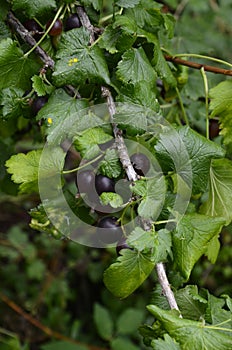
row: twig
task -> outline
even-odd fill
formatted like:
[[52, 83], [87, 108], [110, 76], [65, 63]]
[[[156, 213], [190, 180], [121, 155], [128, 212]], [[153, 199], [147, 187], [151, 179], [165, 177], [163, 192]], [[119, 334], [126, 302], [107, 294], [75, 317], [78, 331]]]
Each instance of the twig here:
[[[118, 128], [116, 123], [114, 123], [114, 116], [116, 112], [116, 107], [110, 91], [107, 87], [101, 86], [102, 96], [106, 98], [109, 112], [110, 113], [111, 123], [113, 128], [113, 132], [115, 137], [115, 141], [119, 156], [120, 160], [129, 180], [131, 181], [135, 181], [139, 179], [138, 175], [135, 171], [131, 163], [125, 143], [122, 135], [122, 131]], [[171, 309], [175, 309], [179, 310], [173, 293], [168, 282], [163, 263], [159, 263], [157, 268], [156, 266], [159, 282], [168, 301]], [[90, 35], [90, 43], [93, 44], [94, 40], [94, 30], [87, 15], [82, 7], [78, 7], [78, 14], [80, 18], [82, 25], [89, 31]], [[145, 230], [150, 230], [153, 224], [148, 220], [143, 220], [142, 218], [142, 223]]]
[[224, 69], [209, 65], [202, 64], [195, 62], [190, 61], [182, 59], [178, 57], [167, 55], [164, 56], [167, 62], [168, 61], [178, 64], [190, 67], [190, 68], [199, 69], [204, 68], [204, 72], [205, 71], [211, 72], [217, 74], [221, 74], [225, 75], [232, 76], [232, 70]]
[[[103, 86], [101, 89], [104, 97], [106, 97], [112, 123], [115, 140], [120, 160], [129, 180], [135, 181], [139, 178], [132, 165], [128, 153], [127, 148], [125, 144], [124, 140], [121, 134], [121, 129], [120, 131], [115, 123], [114, 124], [113, 118], [116, 112], [116, 108], [111, 94], [109, 89]], [[163, 291], [163, 293], [167, 299], [171, 309], [179, 310], [179, 309], [169, 283], [167, 277], [163, 263], [157, 263], [156, 268], [158, 279]], [[146, 220], [142, 219], [142, 224], [145, 230], [147, 231], [151, 230], [152, 224], [150, 220]]]
[[94, 43], [95, 39], [94, 32], [94, 28], [89, 19], [86, 13], [83, 8], [84, 7], [78, 6], [77, 7], [77, 13], [80, 19], [82, 26], [86, 28], [89, 31], [90, 35], [90, 44], [92, 45]]
[[13, 301], [6, 296], [6, 295], [1, 292], [0, 293], [0, 299], [5, 303], [13, 310], [20, 315], [29, 322], [42, 331], [50, 337], [51, 337], [71, 343], [81, 345], [86, 347], [90, 350], [109, 350], [107, 349], [85, 344], [77, 341], [64, 335], [52, 330], [52, 329], [44, 325], [39, 321], [33, 317], [33, 316], [26, 312], [19, 306]]
[[[14, 30], [22, 39], [22, 40], [28, 44], [32, 47], [33, 47], [37, 44], [36, 40], [32, 37], [30, 33], [21, 23], [14, 15], [12, 12], [9, 12], [7, 18], [8, 22], [10, 25]], [[44, 69], [46, 70], [49, 68], [53, 69], [55, 64], [52, 58], [39, 46], [35, 47], [35, 51], [41, 59], [45, 64]]]
[[102, 95], [102, 96], [106, 98], [109, 111], [110, 114], [113, 131], [115, 137], [115, 141], [119, 156], [121, 162], [124, 169], [125, 169], [127, 176], [130, 181], [135, 181], [139, 178], [132, 165], [130, 160], [124, 140], [122, 136], [122, 132], [117, 126], [114, 122], [113, 118], [116, 112], [116, 108], [111, 94], [109, 89], [103, 86], [101, 87]]
[[[159, 282], [162, 288], [162, 291], [164, 295], [168, 301], [170, 308], [173, 309], [179, 310], [175, 297], [170, 287], [169, 281], [168, 281], [164, 266], [164, 264], [162, 263], [157, 263], [156, 266], [156, 270], [158, 277]], [[180, 317], [182, 317], [181, 314]]]
[[[45, 63], [43, 70], [47, 71], [48, 68], [52, 69], [53, 71], [55, 63], [53, 59], [39, 46], [35, 46], [38, 44], [27, 29], [22, 25], [20, 21], [16, 18], [12, 12], [8, 12], [8, 22], [9, 24], [14, 30], [22, 39], [22, 40], [28, 44], [32, 47], [35, 47], [35, 51], [43, 62]], [[81, 97], [78, 91], [71, 85], [65, 85], [63, 88], [68, 94], [79, 99], [81, 98]]]

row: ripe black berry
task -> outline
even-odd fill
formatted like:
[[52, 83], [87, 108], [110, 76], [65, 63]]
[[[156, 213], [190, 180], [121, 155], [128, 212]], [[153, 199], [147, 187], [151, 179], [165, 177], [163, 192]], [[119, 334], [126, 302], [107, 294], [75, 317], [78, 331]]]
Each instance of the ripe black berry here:
[[142, 176], [146, 175], [146, 174], [150, 168], [150, 162], [146, 155], [145, 155], [142, 153], [134, 153], [130, 158], [132, 164], [137, 174]]
[[210, 139], [212, 139], [219, 135], [220, 127], [219, 129], [219, 124], [218, 120], [214, 119], [210, 119], [209, 124], [209, 135]]
[[41, 38], [43, 30], [41, 26], [33, 19], [30, 19], [25, 22], [24, 21], [24, 26], [30, 33], [35, 39], [35, 40], [39, 40]]
[[97, 231], [98, 239], [102, 242], [106, 244], [111, 244], [116, 242], [122, 239], [123, 232], [118, 222], [116, 217], [110, 216], [106, 216], [99, 220], [98, 224], [97, 225]]
[[42, 96], [38, 97], [33, 101], [32, 106], [32, 112], [34, 116], [37, 115], [37, 114], [42, 107], [47, 103], [48, 99], [46, 96]]
[[111, 179], [103, 175], [100, 174], [95, 177], [95, 187], [98, 194], [99, 195], [104, 192], [114, 192], [115, 190], [114, 181]]
[[[57, 19], [54, 24], [50, 30], [48, 34], [51, 36], [56, 36], [61, 34], [63, 27], [62, 21], [59, 19]], [[52, 22], [52, 20], [48, 21], [46, 25], [46, 29], [48, 29], [50, 26]]]
[[81, 27], [81, 23], [77, 14], [71, 14], [67, 19], [65, 25], [65, 30], [68, 31], [72, 29]]
[[94, 185], [95, 175], [93, 171], [89, 170], [85, 170], [85, 171], [78, 172], [76, 178], [76, 184], [80, 193], [87, 193], [93, 191], [94, 187]]

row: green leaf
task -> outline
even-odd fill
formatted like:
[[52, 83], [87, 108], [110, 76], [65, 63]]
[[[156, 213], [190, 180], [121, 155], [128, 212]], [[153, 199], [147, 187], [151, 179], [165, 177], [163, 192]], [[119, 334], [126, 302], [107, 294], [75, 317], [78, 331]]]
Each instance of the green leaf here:
[[77, 350], [88, 350], [88, 348], [87, 347], [83, 345], [73, 344], [67, 341], [52, 341], [52, 342], [45, 344], [40, 347], [41, 350]]
[[186, 350], [197, 350], [202, 349], [213, 350], [217, 349], [224, 350], [231, 349], [231, 335], [221, 332], [220, 327], [211, 327], [210, 325], [206, 325], [202, 322], [193, 321], [188, 319], [181, 318], [176, 314], [173, 313], [173, 311], [165, 311], [154, 305], [149, 305], [147, 308], [155, 317], [160, 323], [163, 329], [174, 339], [181, 345], [181, 349]]
[[125, 298], [135, 291], [144, 281], [149, 275], [154, 267], [154, 263], [150, 261], [149, 257], [144, 254], [135, 251], [124, 249], [122, 252], [122, 256], [118, 257], [117, 261], [108, 268], [104, 273], [104, 283], [111, 293], [120, 298]]
[[152, 110], [156, 112], [159, 112], [159, 104], [157, 100], [156, 95], [155, 87], [151, 88], [150, 84], [146, 81], [141, 81], [135, 84], [127, 84], [126, 86], [122, 85], [120, 89], [120, 93], [118, 97], [117, 98], [118, 101], [123, 102], [140, 105]]
[[23, 53], [20, 48], [17, 47], [17, 43], [12, 41], [9, 37], [0, 41], [0, 89], [10, 87], [19, 88], [23, 90], [30, 88], [30, 77], [38, 71], [40, 67], [36, 61], [27, 57], [23, 55]]
[[140, 348], [134, 345], [130, 339], [121, 337], [117, 337], [111, 341], [111, 349], [114, 350], [140, 350]]
[[128, 308], [123, 312], [121, 313], [117, 320], [117, 333], [122, 334], [132, 334], [132, 335], [137, 331], [143, 320], [144, 316], [144, 312], [141, 310], [136, 309], [132, 308]]
[[83, 99], [77, 99], [73, 98], [66, 93], [63, 89], [56, 89], [49, 98], [47, 103], [42, 107], [37, 116], [37, 120], [43, 119], [47, 122], [48, 128], [47, 126], [46, 132], [48, 136], [48, 142], [60, 143], [67, 136], [70, 131], [70, 129], [73, 130], [73, 125], [71, 120], [69, 124], [69, 117], [74, 116], [77, 120], [80, 111], [88, 106], [88, 102]]
[[211, 117], [219, 117], [219, 121], [221, 130], [220, 133], [223, 137], [223, 142], [227, 145], [232, 145], [232, 123], [231, 119], [232, 107], [232, 81], [227, 80], [220, 83], [209, 91], [210, 100]]
[[8, 239], [12, 246], [13, 247], [17, 249], [23, 257], [30, 262], [36, 257], [36, 249], [33, 244], [31, 244], [28, 240], [26, 233], [21, 231], [17, 226], [13, 226], [10, 230], [8, 234]]
[[36, 92], [38, 96], [44, 96], [48, 94], [51, 94], [55, 88], [51, 85], [46, 84], [43, 79], [39, 76], [38, 75], [34, 75], [31, 79], [33, 83], [32, 86], [35, 91]]
[[23, 14], [26, 18], [41, 17], [45, 16], [47, 18], [47, 14], [55, 9], [56, 9], [56, 4], [55, 0], [12, 0], [12, 7], [13, 11]]
[[27, 274], [30, 279], [38, 280], [43, 280], [44, 276], [46, 273], [46, 267], [43, 261], [37, 259], [31, 262], [30, 263], [27, 268]]
[[151, 345], [154, 350], [181, 350], [179, 343], [178, 343], [172, 338], [167, 334], [164, 335], [164, 340], [160, 339], [154, 340], [152, 341]]
[[200, 209], [201, 213], [211, 216], [223, 216], [226, 220], [226, 224], [230, 223], [232, 219], [231, 205], [232, 197], [232, 162], [228, 159], [219, 159], [211, 161], [209, 184], [209, 193], [208, 198], [202, 205]]
[[99, 171], [104, 175], [110, 178], [115, 178], [119, 177], [122, 171], [121, 163], [118, 157], [117, 151], [114, 149], [107, 149], [106, 152], [104, 159], [104, 160], [101, 161], [99, 165]]
[[139, 4], [140, 2], [140, 0], [118, 0], [114, 2], [116, 3], [115, 4], [120, 7], [128, 8], [132, 8]]
[[136, 36], [126, 32], [121, 28], [114, 23], [113, 25], [108, 25], [105, 29], [103, 33], [100, 38], [99, 44], [99, 48], [100, 47], [107, 50], [108, 51], [112, 54], [119, 52], [117, 51], [123, 52], [128, 49], [132, 46], [136, 39]]
[[168, 254], [169, 255], [172, 257], [171, 246], [172, 248], [172, 241], [171, 232], [165, 229], [162, 229], [158, 231], [158, 240], [157, 253], [157, 257], [156, 255], [157, 262], [162, 262], [166, 260]]
[[207, 306], [207, 300], [202, 297], [198, 294], [198, 289], [196, 285], [189, 285], [187, 286], [177, 291], [176, 290], [175, 296], [178, 306], [183, 317], [198, 321], [204, 318], [205, 313]]
[[12, 174], [11, 179], [16, 183], [20, 184], [20, 193], [28, 193], [38, 191], [38, 171], [42, 150], [34, 150], [25, 154], [21, 153], [14, 155], [8, 160], [6, 161], [6, 165], [8, 173]]
[[[51, 222], [48, 218], [46, 213], [42, 205], [40, 204], [39, 206], [30, 210], [31, 221], [29, 225], [31, 228], [40, 232], [45, 232], [55, 238], [59, 239], [62, 237], [62, 233], [53, 226]], [[50, 210], [49, 212], [49, 218], [52, 218], [56, 223], [56, 227], [59, 227], [59, 222], [63, 223], [62, 222], [63, 217], [67, 214], [62, 212], [61, 211], [59, 207], [57, 210], [53, 210], [52, 215]]]
[[178, 222], [176, 230], [173, 234], [173, 250], [175, 262], [179, 270], [185, 279], [187, 280], [189, 277], [193, 267], [200, 257], [207, 252], [209, 242], [216, 236], [217, 237], [225, 223], [225, 219], [220, 217], [212, 217], [193, 213], [195, 214], [187, 214]]
[[156, 43], [154, 43], [154, 56], [152, 62], [153, 65], [155, 70], [156, 71], [158, 76], [162, 79], [168, 84], [170, 88], [173, 87], [175, 88], [177, 84], [177, 82], [166, 60], [165, 59], [161, 50], [158, 42], [156, 40]]
[[138, 207], [138, 213], [142, 218], [156, 220], [162, 210], [165, 199], [166, 189], [166, 185], [164, 176], [158, 176], [160, 175], [154, 177], [147, 180], [140, 180], [136, 181], [134, 185], [131, 188], [134, 193], [143, 197], [141, 202]]
[[91, 158], [99, 153], [100, 148], [99, 150], [98, 144], [103, 144], [111, 140], [112, 136], [108, 134], [101, 128], [96, 127], [96, 128], [87, 129], [81, 133], [78, 133], [74, 138], [74, 144], [76, 149], [80, 152], [81, 156], [87, 159]]
[[232, 311], [227, 309], [227, 307], [225, 299], [221, 298], [217, 298], [207, 292], [208, 296], [208, 303], [205, 316], [206, 322], [207, 322], [213, 325], [223, 324], [223, 329], [224, 327], [226, 332], [227, 329], [232, 330]]
[[46, 179], [47, 177], [54, 176], [54, 174], [60, 174], [60, 169], [64, 163], [65, 153], [61, 148], [54, 148], [50, 149], [46, 149], [43, 153], [43, 161], [41, 165], [40, 161], [41, 161], [42, 150], [34, 150], [26, 154], [20, 153], [16, 155], [13, 155], [10, 159], [6, 161], [6, 165], [8, 173], [12, 174], [12, 180], [16, 183], [20, 184], [19, 188], [21, 193], [27, 193], [38, 192], [38, 181], [39, 177]]
[[176, 130], [169, 130], [161, 135], [159, 141], [155, 146], [156, 155], [162, 167], [165, 172], [171, 171], [175, 172], [180, 176], [181, 176], [188, 186], [192, 186], [193, 195], [206, 191], [208, 183], [209, 177], [211, 160], [214, 158], [219, 158], [223, 157], [225, 152], [220, 146], [213, 142], [208, 140], [204, 137], [186, 126], [187, 127], [182, 127]]
[[113, 333], [113, 329], [114, 327], [112, 318], [109, 312], [106, 308], [101, 305], [97, 303], [95, 303], [94, 306], [94, 312], [93, 316], [95, 324], [97, 328], [99, 334], [102, 339], [106, 340], [110, 340], [112, 337]]
[[127, 103], [117, 103], [117, 110], [114, 116], [114, 121], [118, 126], [121, 129], [126, 131], [129, 136], [135, 136], [139, 134], [143, 134], [150, 129], [150, 124], [153, 132], [153, 128], [157, 129], [157, 125], [162, 117], [160, 114], [154, 112], [154, 110], [145, 107], [139, 104], [130, 103], [126, 102]]
[[90, 6], [92, 5], [94, 9], [98, 11], [102, 9], [103, 4], [103, 0], [82, 0], [83, 5], [86, 6]]
[[122, 206], [123, 204], [123, 200], [121, 196], [119, 194], [111, 192], [103, 192], [100, 196], [100, 200], [103, 205], [111, 205], [111, 207], [116, 208], [118, 208]]
[[134, 8], [130, 8], [126, 10], [126, 15], [134, 19], [134, 20], [137, 24], [139, 27], [144, 28], [143, 27], [152, 32], [156, 32], [161, 29], [159, 28], [164, 25], [164, 21], [162, 13], [161, 13], [159, 4], [155, 3], [154, 1], [148, 0], [140, 0], [140, 3], [136, 6]]
[[2, 90], [0, 103], [3, 107], [2, 108], [2, 115], [4, 119], [14, 118], [18, 118], [21, 116], [27, 115], [28, 113], [29, 105], [25, 102], [25, 98], [23, 98], [24, 90], [12, 87], [11, 88], [7, 88]]
[[125, 83], [130, 83], [135, 84], [141, 81], [147, 81], [152, 87], [156, 78], [156, 74], [149, 61], [142, 47], [138, 48], [138, 49], [134, 48], [130, 49], [123, 54], [122, 59], [118, 64], [117, 69], [117, 77]]
[[206, 253], [205, 251], [205, 256], [207, 256], [207, 257], [212, 264], [215, 264], [216, 261], [219, 253], [220, 247], [220, 243], [218, 237], [215, 236], [209, 243], [207, 249]]
[[53, 78], [55, 85], [60, 86], [67, 84], [71, 84], [75, 86], [80, 84], [84, 85], [87, 79], [92, 82], [102, 82], [110, 84], [110, 80], [108, 68], [103, 54], [100, 48], [96, 45], [92, 46], [88, 46], [89, 40], [89, 32], [84, 27], [79, 28], [67, 32], [62, 35], [59, 45], [59, 49], [57, 53], [57, 59], [53, 75]]
[[149, 251], [153, 248], [158, 244], [157, 235], [154, 231], [145, 231], [141, 228], [140, 227], [136, 227], [130, 234], [127, 239], [127, 242], [130, 247], [134, 248], [138, 251], [140, 252], [145, 251]]

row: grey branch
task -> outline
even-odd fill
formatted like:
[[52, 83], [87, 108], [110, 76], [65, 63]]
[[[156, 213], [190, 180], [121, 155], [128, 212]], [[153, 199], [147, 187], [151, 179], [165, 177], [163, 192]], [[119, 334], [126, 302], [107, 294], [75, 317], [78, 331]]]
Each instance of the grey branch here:
[[77, 7], [77, 13], [80, 19], [82, 25], [89, 31], [90, 35], [90, 44], [93, 44], [95, 40], [94, 30], [94, 26], [91, 23], [86, 13], [83, 8], [84, 7], [78, 6]]
[[[179, 309], [173, 293], [170, 286], [163, 263], [157, 263], [156, 266], [156, 270], [158, 277], [159, 282], [162, 288], [162, 291], [164, 295], [168, 301], [169, 305], [171, 309], [175, 309], [179, 311]], [[182, 317], [181, 314], [180, 317]]]
[[130, 181], [135, 181], [139, 178], [133, 167], [130, 160], [126, 146], [124, 140], [122, 136], [122, 131], [118, 128], [113, 119], [116, 112], [116, 108], [110, 90], [106, 87], [102, 86], [101, 88], [102, 92], [102, 96], [106, 98], [111, 120], [113, 131], [115, 137], [115, 141], [117, 148], [120, 160], [124, 169], [125, 169], [127, 176]]
[[[28, 44], [32, 47], [36, 45], [37, 44], [36, 40], [32, 37], [30, 33], [21, 23], [14, 15], [11, 11], [10, 13], [9, 11], [7, 19], [10, 25], [14, 30], [22, 39], [22, 40]], [[41, 47], [37, 46], [35, 49], [35, 51], [41, 59], [45, 64], [44, 68], [46, 69], [50, 68], [53, 69], [55, 64], [53, 60]]]
[[[121, 131], [114, 122], [114, 116], [116, 112], [116, 107], [109, 88], [101, 86], [102, 96], [106, 98], [109, 111], [117, 148], [120, 160], [129, 180], [131, 181], [135, 181], [139, 179], [139, 177], [135, 171], [131, 163], [125, 143]], [[167, 278], [163, 262], [156, 265], [157, 276], [158, 274], [158, 279], [163, 291], [163, 293], [167, 299], [171, 309], [175, 309], [179, 311], [179, 309]], [[90, 44], [94, 43], [94, 28], [91, 23], [87, 15], [82, 7], [78, 6], [77, 11], [81, 21], [82, 25], [89, 31], [90, 35]], [[152, 226], [152, 221], [142, 219], [142, 225], [146, 231], [150, 230]]]

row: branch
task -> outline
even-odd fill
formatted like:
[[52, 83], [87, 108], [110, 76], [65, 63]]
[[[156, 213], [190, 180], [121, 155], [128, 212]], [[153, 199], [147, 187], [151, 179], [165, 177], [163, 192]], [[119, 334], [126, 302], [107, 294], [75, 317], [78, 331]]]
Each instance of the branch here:
[[[115, 140], [120, 160], [129, 180], [136, 181], [139, 177], [135, 171], [131, 163], [125, 143], [121, 133], [117, 126], [113, 121], [114, 114], [116, 113], [116, 107], [109, 89], [105, 87], [101, 87], [103, 97], [106, 97], [109, 111], [112, 123]], [[157, 273], [159, 282], [162, 288], [163, 293], [168, 301], [171, 309], [175, 309], [179, 311], [179, 309], [173, 293], [169, 284], [163, 263], [156, 263], [156, 269]], [[142, 219], [142, 224], [145, 230], [148, 231], [152, 228], [152, 223], [150, 220], [146, 220]]]
[[103, 86], [101, 87], [102, 95], [102, 96], [106, 98], [109, 111], [111, 119], [111, 123], [113, 128], [113, 132], [115, 137], [115, 141], [119, 155], [120, 160], [124, 169], [125, 169], [127, 176], [130, 181], [135, 181], [139, 178], [132, 165], [129, 157], [126, 145], [122, 136], [122, 132], [113, 121], [113, 118], [116, 112], [116, 108], [111, 93], [109, 89]]
[[[28, 44], [32, 47], [36, 45], [37, 44], [36, 40], [32, 37], [30, 33], [21, 23], [14, 15], [12, 12], [9, 12], [7, 18], [8, 22], [10, 25], [14, 30], [22, 39], [22, 40]], [[41, 47], [37, 46], [35, 49], [35, 51], [41, 59], [45, 64], [44, 69], [46, 70], [49, 68], [53, 69], [55, 64], [53, 60]]]
[[[30, 46], [33, 47], [37, 45], [36, 41], [30, 33], [21, 23], [14, 15], [12, 12], [9, 12], [7, 18], [9, 24], [14, 30], [22, 39], [25, 42]], [[45, 71], [49, 68], [53, 70], [54, 68], [55, 63], [53, 59], [39, 46], [35, 47], [35, 51], [38, 55], [40, 58], [45, 64], [43, 68]], [[78, 93], [74, 87], [70, 85], [67, 85], [63, 87], [66, 92], [70, 95], [77, 98], [81, 98], [80, 94]]]
[[217, 74], [221, 74], [225, 75], [232, 76], [232, 70], [224, 69], [213, 66], [202, 64], [195, 62], [190, 61], [182, 59], [181, 59], [178, 57], [167, 55], [164, 56], [167, 62], [168, 61], [178, 64], [190, 67], [190, 68], [199, 69], [204, 68], [205, 71], [211, 72]]
[[50, 337], [51, 337], [68, 342], [76, 344], [81, 345], [84, 347], [86, 347], [90, 350], [107, 350], [106, 348], [102, 348], [90, 345], [84, 344], [66, 336], [59, 333], [44, 325], [39, 321], [31, 315], [23, 310], [23, 309], [1, 292], [0, 293], [0, 299], [5, 303], [13, 310], [20, 315], [25, 319], [32, 324], [37, 328], [41, 330]]
[[80, 19], [82, 26], [84, 27], [89, 31], [90, 35], [90, 44], [92, 45], [94, 42], [95, 41], [94, 28], [89, 19], [86, 13], [83, 8], [84, 7], [78, 6], [77, 7], [77, 13]]
[[[115, 124], [113, 118], [116, 112], [116, 107], [110, 91], [107, 87], [101, 86], [102, 96], [106, 98], [111, 120], [115, 141], [119, 156], [120, 160], [129, 180], [131, 181], [135, 181], [139, 179], [138, 175], [135, 171], [133, 167], [122, 135], [122, 131], [118, 128], [116, 122]], [[163, 263], [159, 263], [156, 268], [160, 285], [161, 285], [163, 292], [167, 299], [171, 309], [176, 309], [179, 311], [174, 295], [172, 291], [166, 275]], [[94, 29], [90, 22], [89, 18], [82, 7], [78, 6], [77, 11], [81, 21], [82, 25], [89, 31], [90, 35], [90, 43], [92, 44], [94, 41]], [[146, 231], [150, 230], [153, 224], [148, 220], [141, 219], [143, 226]]]
[[[168, 281], [164, 266], [164, 264], [162, 263], [157, 263], [156, 266], [156, 271], [158, 276], [159, 282], [162, 288], [162, 291], [164, 295], [168, 301], [169, 305], [171, 309], [175, 309], [179, 311], [179, 309], [173, 293], [170, 287], [169, 281]], [[182, 317], [181, 314], [180, 317]]]

